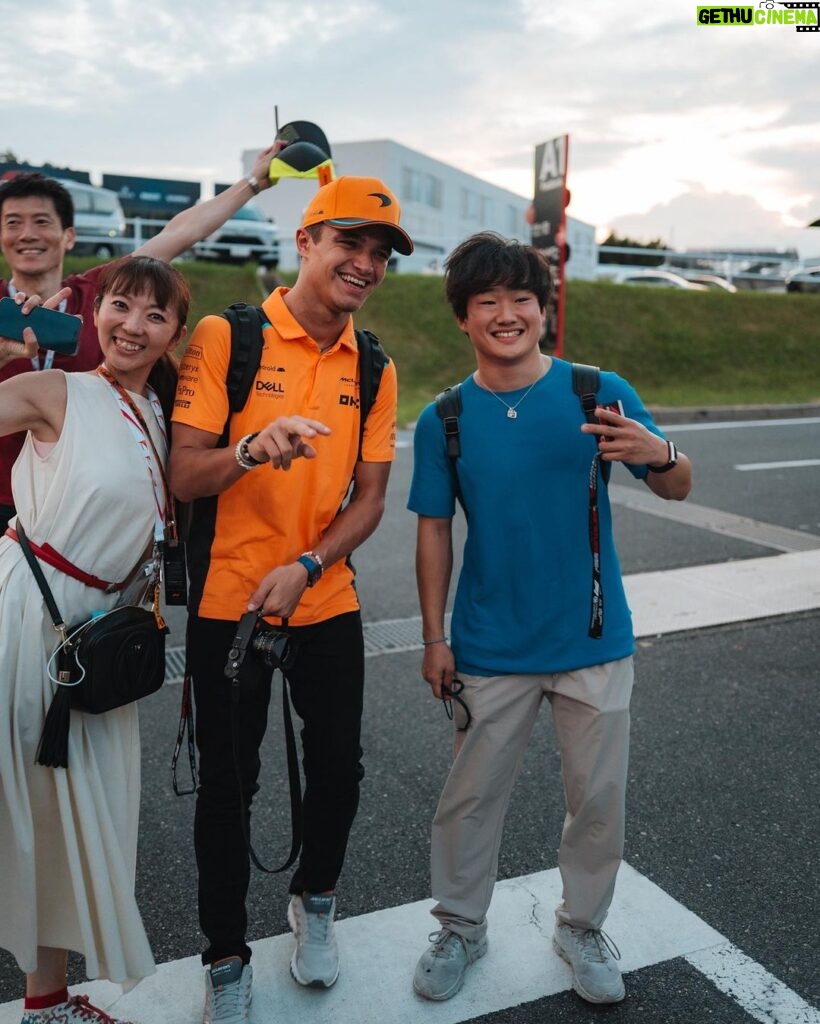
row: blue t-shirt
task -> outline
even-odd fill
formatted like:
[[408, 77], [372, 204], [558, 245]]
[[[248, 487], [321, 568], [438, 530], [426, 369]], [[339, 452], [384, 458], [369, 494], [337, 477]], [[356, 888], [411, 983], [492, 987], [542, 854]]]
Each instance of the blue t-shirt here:
[[[575, 670], [628, 656], [634, 651], [634, 637], [612, 533], [611, 511], [607, 491], [599, 476], [598, 496], [604, 617], [603, 634], [598, 640], [588, 637], [592, 589], [592, 559], [589, 535], [589, 476], [597, 450], [596, 438], [579, 430], [584, 420], [579, 398], [572, 389], [571, 363], [553, 358], [551, 367], [517, 408], [518, 417], [512, 420], [499, 400], [468, 377], [461, 386], [459, 482], [469, 514], [468, 531], [453, 611], [452, 646], [458, 670], [471, 675], [536, 674]], [[455, 515], [455, 492], [441, 422], [433, 403], [423, 410], [415, 429], [415, 463], [408, 508], [421, 516], [445, 518]], [[616, 373], [602, 372], [597, 395], [601, 405], [620, 399], [627, 415], [662, 437], [634, 389]], [[526, 389], [503, 393], [504, 402], [513, 406], [525, 394]], [[645, 466], [627, 466], [635, 478], [645, 478]]]

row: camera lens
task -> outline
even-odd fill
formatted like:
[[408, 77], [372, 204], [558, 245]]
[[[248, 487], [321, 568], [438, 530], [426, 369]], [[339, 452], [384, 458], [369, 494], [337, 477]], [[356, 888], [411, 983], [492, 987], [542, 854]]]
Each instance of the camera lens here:
[[252, 645], [255, 652], [269, 668], [277, 668], [287, 664], [289, 652], [289, 638], [287, 634], [271, 630], [260, 630], [253, 638]]

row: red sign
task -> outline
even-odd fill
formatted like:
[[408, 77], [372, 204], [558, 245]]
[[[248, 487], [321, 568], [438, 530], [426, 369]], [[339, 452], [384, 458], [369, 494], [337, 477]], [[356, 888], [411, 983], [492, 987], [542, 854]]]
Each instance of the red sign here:
[[543, 251], [550, 264], [553, 283], [553, 300], [549, 308], [542, 348], [553, 352], [560, 358], [563, 348], [564, 306], [565, 295], [564, 282], [564, 266], [566, 259], [566, 207], [568, 199], [566, 184], [569, 136], [563, 135], [537, 146], [535, 153], [535, 186], [531, 220], [533, 246]]

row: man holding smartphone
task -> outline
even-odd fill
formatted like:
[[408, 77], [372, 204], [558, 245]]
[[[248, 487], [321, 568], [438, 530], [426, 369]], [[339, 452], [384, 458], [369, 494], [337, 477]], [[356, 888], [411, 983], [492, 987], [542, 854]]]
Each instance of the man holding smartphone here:
[[[478, 369], [457, 387], [460, 404], [446, 410], [434, 403], [422, 411], [415, 433], [415, 466], [408, 507], [418, 514], [417, 569], [424, 647], [422, 671], [436, 698], [453, 701], [455, 758], [433, 821], [431, 849], [432, 888], [439, 930], [417, 964], [413, 988], [426, 999], [445, 1000], [460, 990], [468, 966], [487, 952], [487, 913], [495, 881], [503, 823], [512, 789], [540, 707], [549, 700], [560, 751], [567, 811], [558, 856], [564, 895], [555, 915], [554, 950], [571, 965], [576, 992], [594, 1003], [618, 1002], [625, 994], [613, 947], [602, 931], [622, 856], [634, 636], [615, 549], [603, 470], [617, 460], [661, 498], [683, 500], [691, 488], [691, 465], [658, 430], [634, 389], [615, 373], [602, 372], [586, 406], [575, 392], [571, 364], [538, 351], [550, 292], [549, 266], [537, 249], [484, 232], [462, 242], [446, 260], [446, 292], [458, 325], [473, 346]], [[452, 526], [456, 497], [464, 504], [468, 529], [452, 620], [452, 644], [443, 629], [453, 561]]]
[[[69, 291], [57, 309], [81, 317], [83, 321], [77, 353], [70, 356], [37, 347], [33, 333], [27, 343], [0, 338], [0, 381], [24, 372], [55, 367], [71, 373], [95, 369], [102, 360], [92, 313], [100, 275], [107, 264], [98, 265], [81, 274], [73, 274], [64, 279], [63, 259], [73, 246], [75, 239], [73, 200], [67, 190], [56, 181], [37, 173], [22, 173], [0, 184], [0, 248], [12, 272], [8, 280], [0, 279], [0, 298], [9, 296], [22, 303], [31, 294], [47, 299], [66, 287]], [[268, 170], [272, 156], [284, 143], [276, 143], [258, 154], [252, 173], [212, 199], [180, 212], [155, 236], [130, 255], [144, 255], [170, 261], [218, 228], [255, 194], [269, 186]], [[24, 435], [16, 434], [0, 438], [0, 534], [15, 511], [11, 489], [11, 469], [23, 445]]]

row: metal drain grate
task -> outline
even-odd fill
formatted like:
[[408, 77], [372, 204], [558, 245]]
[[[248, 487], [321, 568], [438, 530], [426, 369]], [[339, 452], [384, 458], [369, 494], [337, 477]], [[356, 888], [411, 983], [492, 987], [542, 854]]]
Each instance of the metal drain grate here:
[[166, 666], [165, 683], [180, 683], [184, 677], [185, 657], [185, 648], [181, 646], [166, 649]]
[[[366, 623], [363, 626], [365, 657], [371, 657], [383, 654], [402, 653], [421, 649], [421, 616], [402, 619], [397, 619]], [[185, 656], [184, 647], [173, 647], [166, 650], [166, 683], [181, 683], [184, 674]], [[445, 616], [445, 630], [449, 635], [451, 615]]]

